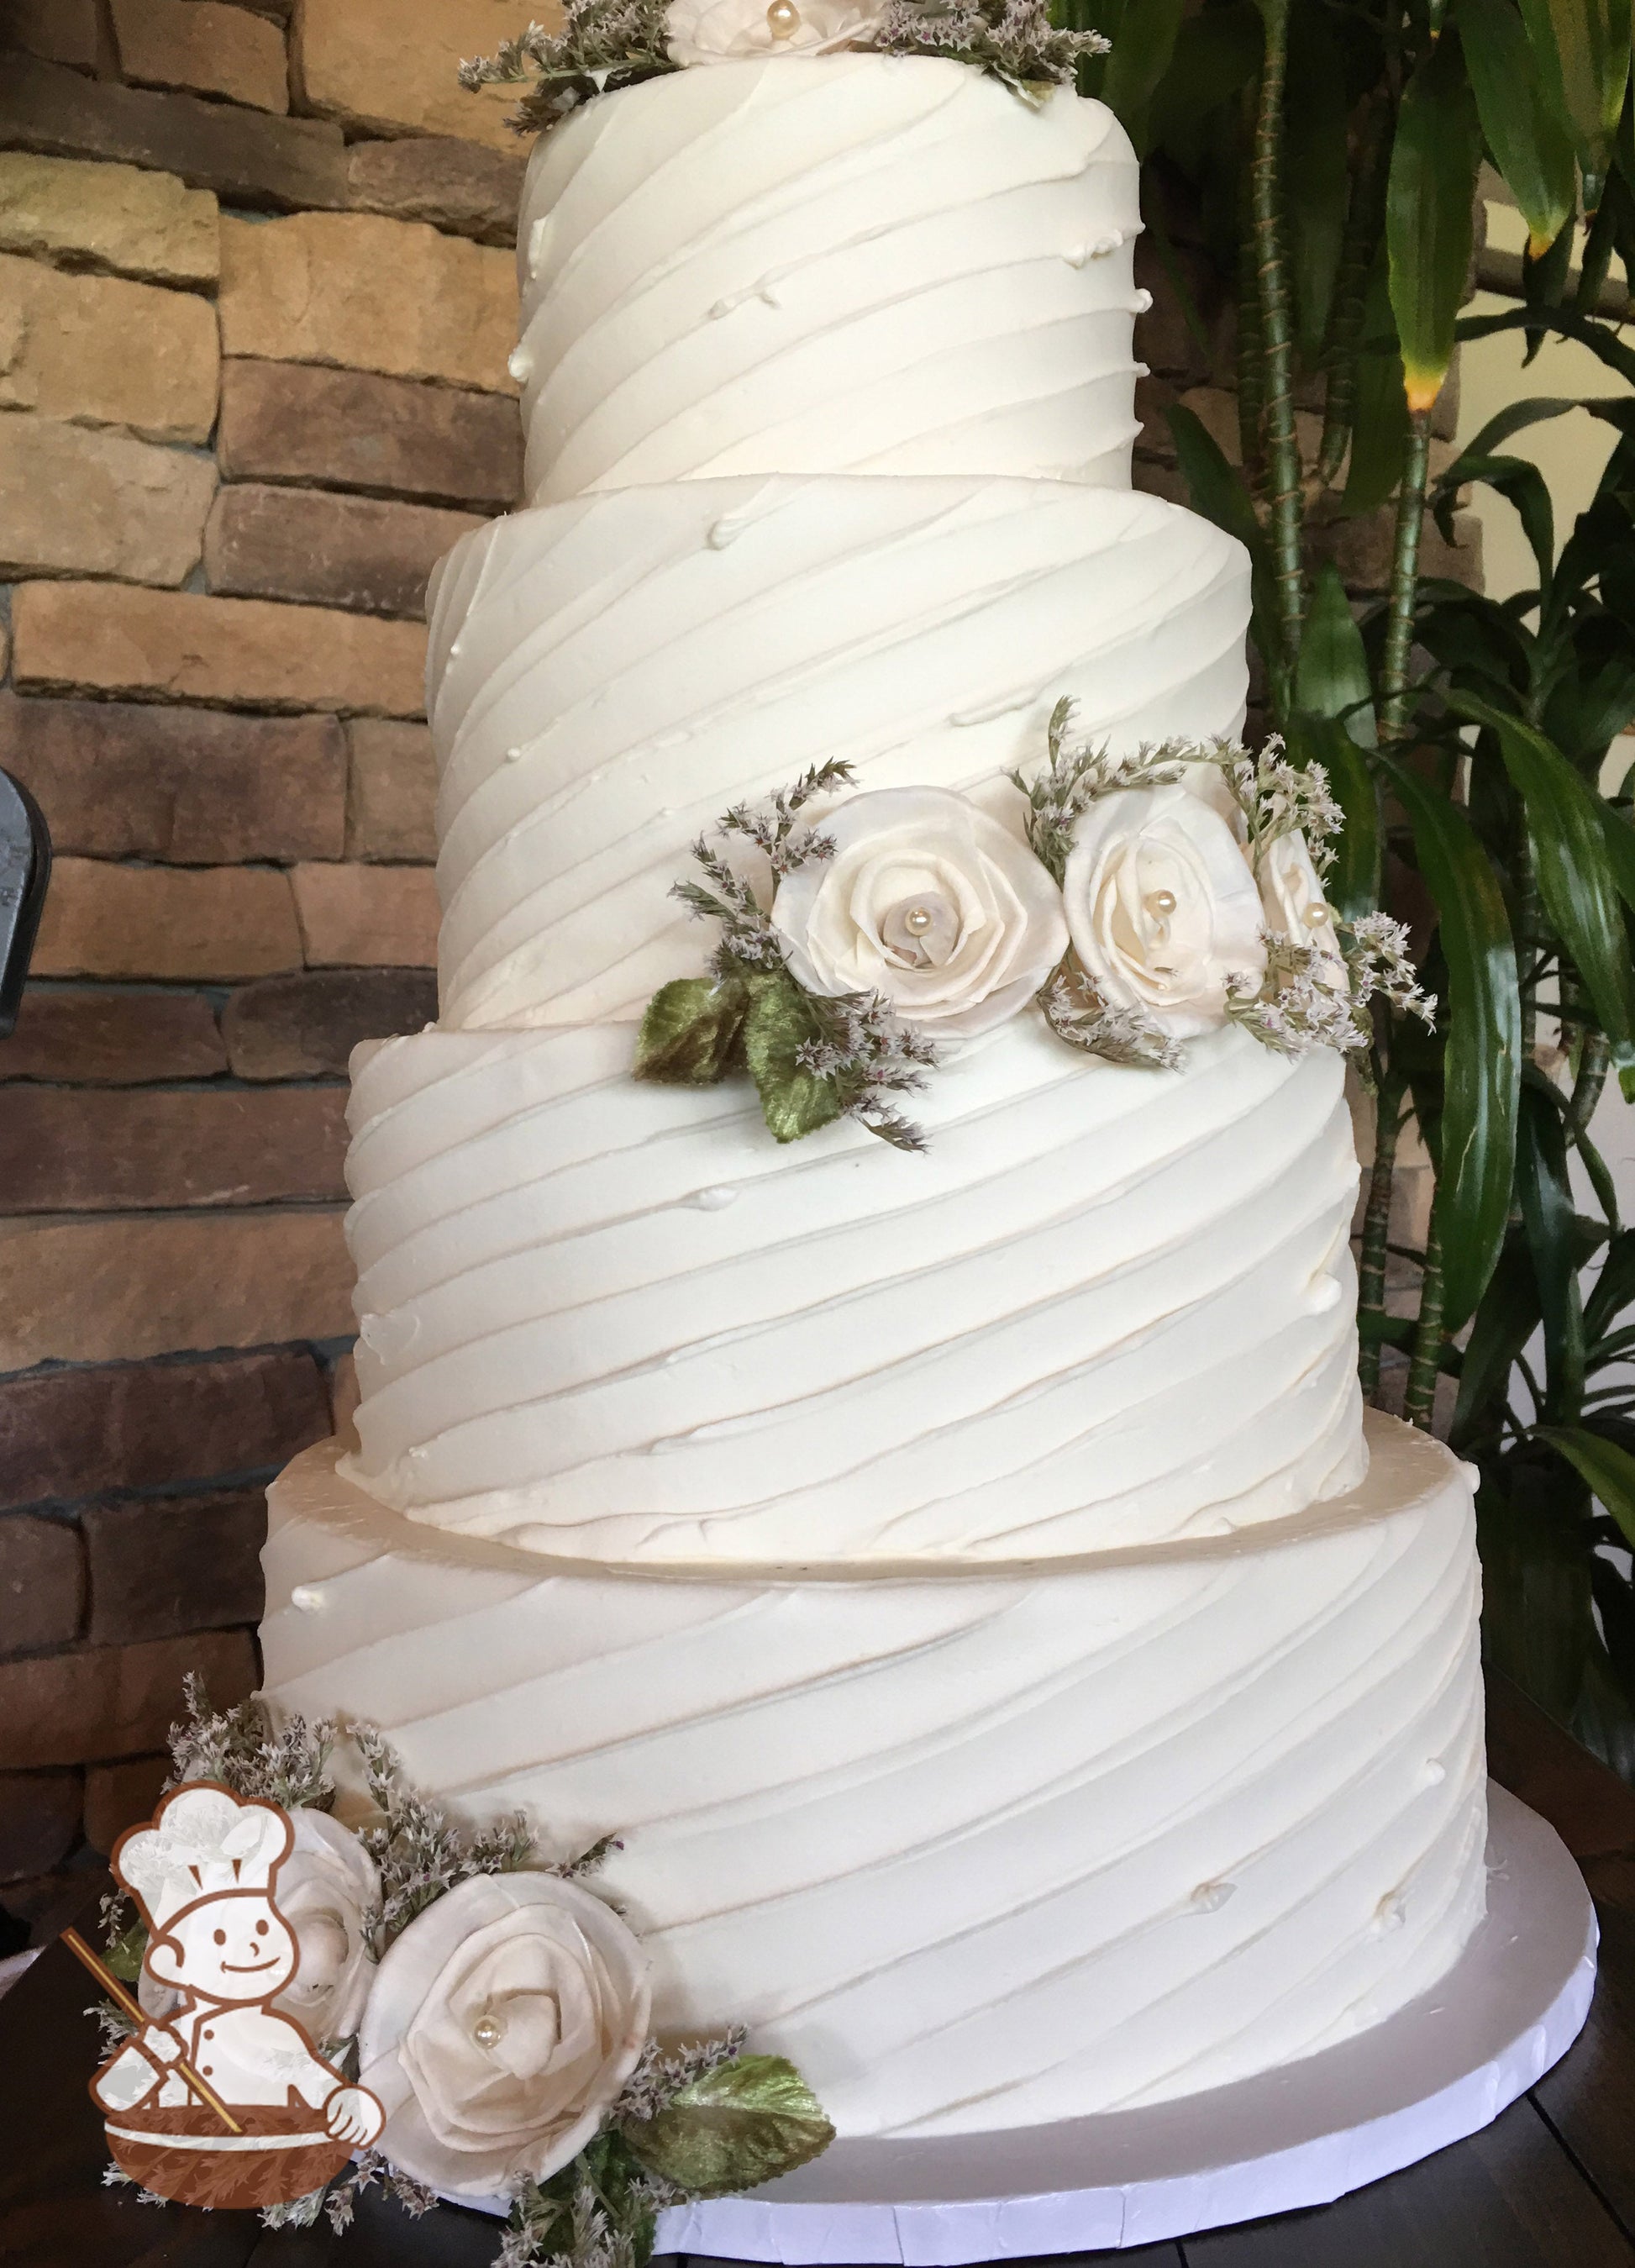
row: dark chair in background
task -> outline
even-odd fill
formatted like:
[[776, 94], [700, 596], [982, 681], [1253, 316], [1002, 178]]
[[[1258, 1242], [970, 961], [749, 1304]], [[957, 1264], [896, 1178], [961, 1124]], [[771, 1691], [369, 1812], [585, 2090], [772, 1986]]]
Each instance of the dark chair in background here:
[[0, 1041], [10, 1035], [15, 1025], [48, 887], [51, 859], [50, 839], [44, 818], [27, 790], [6, 773], [0, 771]]

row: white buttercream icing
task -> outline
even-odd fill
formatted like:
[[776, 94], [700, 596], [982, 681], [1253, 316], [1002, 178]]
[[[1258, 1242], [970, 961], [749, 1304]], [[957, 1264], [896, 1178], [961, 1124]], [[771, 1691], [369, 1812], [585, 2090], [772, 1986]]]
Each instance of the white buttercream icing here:
[[[655, 1959], [655, 2021], [684, 2031], [747, 2021], [758, 2048], [794, 2057], [843, 2133], [954, 2133], [1153, 2102], [1248, 2075], [1344, 2038], [1436, 1983], [1484, 1910], [1484, 1782], [1470, 1498], [1447, 1450], [1388, 1419], [1371, 1418], [1373, 1464], [1357, 1491], [1270, 1530], [962, 1576], [924, 1565], [865, 1580], [809, 1580], [792, 1570], [719, 1570], [695, 1581], [570, 1565], [401, 1521], [335, 1477], [333, 1447], [310, 1452], [274, 1487], [264, 1651], [274, 1703], [313, 1716], [342, 1708], [381, 1727], [415, 1778], [480, 1815], [524, 1803], [564, 1852], [616, 1826], [623, 1841], [606, 1879]], [[290, 1581], [317, 1577], [323, 1611], [290, 1609]]]
[[1131, 245], [1138, 229], [1136, 160], [1110, 112], [1061, 89], [1035, 111], [995, 81], [949, 60], [849, 55], [733, 63], [654, 81], [578, 111], [539, 143], [527, 178], [521, 231], [522, 343], [514, 369], [522, 382], [528, 500], [545, 503], [593, 490], [741, 473], [973, 473], [1058, 476], [1126, 486], [1134, 436]]

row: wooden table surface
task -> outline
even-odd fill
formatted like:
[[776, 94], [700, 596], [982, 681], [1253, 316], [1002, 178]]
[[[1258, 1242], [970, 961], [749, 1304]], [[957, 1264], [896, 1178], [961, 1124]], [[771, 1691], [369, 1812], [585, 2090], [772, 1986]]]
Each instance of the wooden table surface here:
[[[1493, 1775], [1554, 1823], [1582, 1866], [1600, 1910], [1603, 1937], [1601, 1980], [1586, 2033], [1562, 2063], [1486, 2132], [1330, 2206], [1130, 2252], [1077, 2257], [1156, 2268], [1635, 2268], [1635, 1796], [1518, 1697], [1502, 1687], [1490, 1693], [1490, 1749]], [[489, 2268], [498, 2242], [494, 2222], [446, 2206], [416, 2223], [392, 2205], [366, 2199], [350, 2232], [266, 2232], [252, 2214], [148, 2206], [101, 2183], [107, 2149], [87, 2088], [96, 2036], [81, 2012], [93, 1995], [87, 1978], [59, 1945], [37, 1960], [0, 2004], [0, 2262], [15, 2268]]]

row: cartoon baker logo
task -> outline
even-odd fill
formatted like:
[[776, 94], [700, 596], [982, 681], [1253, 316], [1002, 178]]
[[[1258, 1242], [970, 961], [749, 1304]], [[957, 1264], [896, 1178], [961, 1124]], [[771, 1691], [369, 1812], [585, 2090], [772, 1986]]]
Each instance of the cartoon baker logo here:
[[382, 2129], [382, 2104], [320, 2056], [305, 2029], [272, 2005], [295, 1977], [299, 1955], [294, 1933], [276, 1904], [276, 1878], [294, 1834], [288, 1814], [269, 1801], [247, 1801], [214, 1782], [181, 1786], [162, 1801], [151, 1825], [126, 1832], [113, 1855], [114, 1872], [138, 1901], [151, 1932], [143, 1962], [149, 1977], [179, 2000], [160, 2020], [125, 2001], [142, 2023], [91, 2081], [117, 2166], [152, 2193], [195, 2205], [260, 2207], [299, 2198], [321, 2186]]

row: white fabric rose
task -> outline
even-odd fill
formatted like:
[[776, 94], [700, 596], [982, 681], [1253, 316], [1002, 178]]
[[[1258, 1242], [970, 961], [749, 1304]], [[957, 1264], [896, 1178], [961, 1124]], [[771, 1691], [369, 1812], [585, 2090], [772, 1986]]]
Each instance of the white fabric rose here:
[[520, 2175], [545, 2180], [591, 2139], [635, 2064], [647, 2036], [651, 2001], [647, 1959], [630, 1929], [605, 1903], [573, 1882], [527, 1872], [468, 1878], [425, 1908], [389, 1946], [374, 1975], [360, 2034], [360, 2084], [375, 2092], [387, 2112], [380, 2148], [407, 2173], [454, 2197], [495, 2197]]
[[937, 787], [871, 791], [851, 797], [817, 823], [836, 846], [833, 858], [800, 866], [780, 881], [770, 917], [797, 981], [816, 994], [879, 993], [904, 1021], [950, 1037], [981, 1034], [1013, 1016], [1033, 998], [1065, 949], [1068, 933], [1059, 894], [1049, 873], [1019, 836], [961, 795]]
[[1322, 970], [1323, 982], [1346, 983], [1344, 967], [1332, 909], [1326, 903], [1322, 882], [1316, 872], [1304, 834], [1297, 830], [1277, 837], [1263, 850], [1258, 872], [1265, 927], [1287, 935], [1295, 945], [1311, 948], [1333, 968]]
[[[349, 2038], [357, 2030], [374, 1969], [365, 1935], [365, 1917], [381, 1902], [379, 1872], [357, 1837], [326, 1814], [306, 1806], [291, 1807], [292, 1845], [276, 1872], [274, 1902], [292, 1930], [299, 1955], [295, 1977], [271, 2005], [302, 2025], [315, 2044]], [[154, 1978], [144, 1964], [136, 1993], [144, 2012], [161, 2021], [182, 2003], [181, 1992]]]
[[885, 9], [866, 0], [774, 0], [776, 17], [763, 0], [672, 0], [667, 13], [667, 45], [671, 60], [680, 65], [707, 64], [784, 54], [821, 55], [861, 41], [879, 28]]
[[1175, 1039], [1198, 1035], [1225, 1022], [1227, 981], [1236, 975], [1259, 980], [1266, 963], [1261, 893], [1233, 828], [1211, 805], [1183, 784], [1115, 792], [1097, 799], [1077, 825], [1063, 885], [1066, 916], [1079, 960], [1108, 1005], [1138, 1012]]
[[303, 2025], [314, 2042], [347, 2039], [357, 2030], [375, 1969], [364, 1933], [366, 1917], [380, 1904], [379, 1871], [358, 1838], [328, 1815], [309, 1807], [297, 1807], [291, 1813], [294, 1833], [291, 1849], [278, 1870], [275, 1893], [276, 1906], [291, 1927], [299, 1953], [296, 1976], [272, 2006]]

